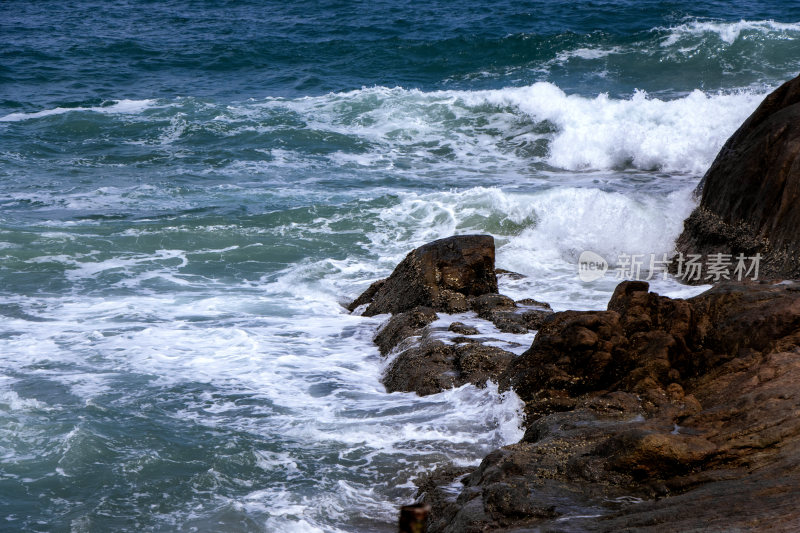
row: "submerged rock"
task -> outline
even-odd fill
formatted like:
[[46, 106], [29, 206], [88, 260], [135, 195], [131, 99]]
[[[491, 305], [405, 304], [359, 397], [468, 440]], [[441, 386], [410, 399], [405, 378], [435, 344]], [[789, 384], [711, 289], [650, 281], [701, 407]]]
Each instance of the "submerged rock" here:
[[407, 349], [398, 355], [389, 366], [382, 380], [388, 392], [415, 392], [421, 396], [437, 393], [457, 385], [460, 380], [455, 365], [456, 351], [454, 346], [436, 340], [423, 343], [419, 346]]
[[477, 335], [480, 331], [475, 327], [466, 325], [460, 322], [452, 322], [448, 328], [449, 331], [456, 333], [460, 335]]
[[719, 253], [732, 255], [734, 260], [740, 253], [749, 258], [761, 253], [759, 279], [800, 277], [800, 259], [796, 253], [800, 248], [800, 117], [800, 76], [784, 84], [767, 97], [725, 144], [703, 179], [701, 204], [684, 223], [684, 229], [675, 246], [683, 254], [703, 254], [706, 263], [709, 255]]
[[530, 299], [525, 299], [517, 302], [506, 296], [499, 294], [487, 294], [471, 299], [472, 308], [480, 318], [492, 322], [501, 332], [508, 333], [522, 334], [526, 333], [531, 329], [538, 329], [544, 321], [553, 312], [548, 304]]
[[382, 355], [386, 355], [399, 344], [407, 338], [421, 334], [422, 328], [439, 318], [433, 309], [425, 307], [419, 307], [409, 311], [394, 315], [381, 329], [375, 337], [374, 342], [379, 348]]
[[488, 380], [496, 381], [501, 372], [504, 371], [515, 355], [503, 349], [478, 343], [448, 344], [439, 340], [426, 339], [419, 345], [399, 353], [389, 366], [382, 381], [388, 392], [415, 392], [421, 396], [438, 393], [446, 389], [470, 383], [483, 388]]
[[347, 307], [352, 310], [361, 305], [369, 303], [363, 315], [370, 316], [385, 313], [399, 313], [423, 306], [446, 312], [461, 312], [469, 309], [468, 298], [489, 293], [497, 293], [497, 281], [495, 271], [495, 250], [493, 237], [486, 235], [462, 235], [433, 241], [410, 252], [387, 279], [377, 282]]

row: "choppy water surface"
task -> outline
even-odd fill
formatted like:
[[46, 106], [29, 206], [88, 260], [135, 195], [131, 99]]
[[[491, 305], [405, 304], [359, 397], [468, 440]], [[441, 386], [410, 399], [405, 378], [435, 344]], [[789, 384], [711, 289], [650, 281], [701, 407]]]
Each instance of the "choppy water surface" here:
[[[468, 386], [427, 397], [385, 391], [379, 380], [385, 364], [370, 340], [384, 317], [352, 317], [340, 306], [391, 269], [411, 248], [456, 233], [488, 232], [497, 238], [498, 266], [528, 275], [501, 287], [509, 296], [543, 299], [557, 308], [604, 308], [616, 279], [584, 284], [576, 276], [576, 257], [587, 248], [614, 260], [620, 253], [668, 253], [694, 203], [692, 192], [721, 145], [769, 90], [797, 73], [800, 62], [800, 8], [781, 2], [470, 2], [458, 11], [452, 4], [188, 2], [11, 2], [0, 5], [0, 502], [1, 531], [393, 531], [397, 506], [412, 499], [414, 477], [440, 463], [476, 464], [489, 450], [521, 438], [520, 401], [512, 394]], [[666, 294], [689, 295], [695, 291], [661, 279], [653, 287]]]

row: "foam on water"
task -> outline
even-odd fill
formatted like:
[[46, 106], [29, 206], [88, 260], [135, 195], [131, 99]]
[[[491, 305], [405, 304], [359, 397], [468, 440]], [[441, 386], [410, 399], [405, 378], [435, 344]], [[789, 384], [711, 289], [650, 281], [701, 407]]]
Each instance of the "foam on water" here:
[[[274, 481], [243, 496], [220, 496], [224, 506], [251, 515], [260, 515], [280, 530], [331, 530], [332, 523], [351, 523], [353, 508], [371, 520], [392, 521], [398, 503], [409, 499], [414, 490], [409, 480], [432, 464], [448, 461], [472, 465], [491, 448], [520, 439], [520, 402], [512, 393], [499, 394], [495, 385], [482, 390], [469, 386], [424, 398], [402, 393], [387, 395], [379, 381], [382, 365], [371, 339], [379, 320], [346, 315], [332, 296], [300, 288], [299, 294], [278, 304], [285, 310], [268, 314], [254, 300], [268, 306], [275, 300], [251, 292], [203, 299], [164, 296], [67, 300], [54, 298], [40, 315], [46, 322], [14, 321], [15, 335], [0, 340], [6, 372], [25, 374], [30, 365], [58, 364], [37, 376], [62, 386], [89, 408], [122, 391], [126, 396], [124, 403], [148, 412], [149, 398], [202, 383], [211, 390], [198, 394], [188, 392], [178, 400], [182, 406], [167, 414], [175, 420], [219, 432], [245, 435], [268, 442], [280, 435], [283, 451], [274, 454], [254, 443], [257, 462]], [[73, 427], [58, 451], [60, 475], [79, 478], [88, 444], [98, 437], [83, 424]], [[71, 409], [56, 397], [48, 403], [11, 392], [0, 393], [0, 410], [7, 400], [19, 417], [19, 409]], [[19, 459], [33, 442], [18, 434], [6, 454]], [[250, 484], [227, 473], [209, 471], [220, 486]], [[118, 389], [122, 376], [140, 376], [145, 385], [138, 389]], [[307, 483], [312, 477], [322, 485], [307, 495], [294, 492], [289, 485]], [[181, 523], [191, 522], [191, 517], [179, 511], [171, 520]], [[344, 463], [329, 458], [334, 449]], [[54, 343], [42, 350], [44, 338]]]
[[[135, 149], [142, 159], [160, 158], [196, 139], [224, 146], [239, 138], [247, 151], [214, 171], [240, 176], [242, 172], [275, 174], [276, 169], [296, 169], [300, 175], [295, 179], [308, 180], [303, 170], [324, 163], [327, 168], [352, 171], [379, 170], [416, 179], [457, 173], [467, 178], [490, 171], [505, 181], [514, 173], [532, 174], [532, 169], [605, 170], [628, 168], [702, 174], [722, 144], [764, 96], [766, 88], [711, 94], [697, 90], [677, 98], [659, 99], [638, 90], [626, 98], [613, 98], [603, 93], [592, 97], [566, 93], [553, 83], [541, 82], [526, 86], [482, 91], [425, 91], [379, 87], [298, 99], [274, 98], [223, 106], [189, 100], [131, 102], [78, 110], [137, 115], [137, 138], [126, 137], [118, 141]], [[115, 191], [115, 187], [101, 187], [89, 198], [84, 192], [67, 194], [58, 200], [72, 208], [83, 202], [102, 203], [118, 197], [128, 207], [147, 200], [149, 183]], [[5, 121], [18, 120], [75, 110], [61, 109], [29, 114], [6, 115]], [[579, 49], [569, 54], [588, 57], [613, 51]], [[192, 152], [179, 154], [183, 164], [194, 165]], [[21, 191], [19, 199], [37, 201], [30, 191]], [[84, 143], [105, 143], [105, 137], [85, 139]], [[252, 149], [263, 153], [261, 160], [251, 158]], [[95, 163], [79, 160], [76, 164], [110, 164], [105, 160]], [[327, 146], [321, 150], [319, 140], [324, 138]], [[53, 136], [63, 135], [56, 129]]]
[[765, 95], [748, 93], [708, 95], [697, 90], [682, 98], [666, 101], [648, 97], [646, 93], [636, 92], [629, 100], [613, 100], [602, 94], [593, 99], [568, 95], [550, 83], [539, 83], [530, 87], [492, 92], [484, 96], [491, 103], [512, 105], [541, 121], [548, 121], [556, 125], [558, 131], [554, 134], [546, 160], [552, 166], [571, 170], [623, 168], [627, 166], [643, 169], [656, 169], [701, 173], [706, 169], [724, 141], [752, 111]]
[[75, 107], [69, 108], [59, 107], [31, 113], [11, 113], [4, 116], [0, 117], [0, 122], [15, 122], [75, 112], [89, 112], [105, 114], [137, 114], [154, 106], [155, 100], [150, 99], [136, 100], [122, 99], [106, 105], [87, 107]]
[[581, 47], [575, 49], [567, 50], [560, 52], [556, 55], [555, 62], [560, 63], [566, 62], [573, 58], [577, 58], [591, 60], [603, 58], [613, 54], [618, 54], [624, 51], [623, 47], [618, 47], [604, 48], [600, 47], [594, 48]]
[[773, 20], [742, 20], [735, 22], [726, 22], [707, 20], [692, 20], [679, 25], [667, 28], [659, 27], [651, 31], [659, 32], [663, 31], [669, 34], [661, 43], [664, 47], [675, 45], [685, 39], [710, 34], [716, 35], [718, 39], [729, 45], [741, 38], [743, 33], [749, 37], [769, 37], [773, 39], [780, 39], [789, 40], [798, 38], [800, 34], [800, 23], [791, 23], [777, 22]]
[[[498, 266], [529, 276], [525, 281], [507, 280], [509, 294], [519, 299], [529, 297], [546, 300], [559, 309], [604, 306], [613, 287], [613, 275], [604, 284], [586, 285], [577, 278], [577, 260], [582, 251], [591, 250], [604, 256], [613, 270], [620, 254], [671, 254], [683, 222], [695, 205], [692, 195], [693, 187], [677, 181], [672, 192], [625, 193], [586, 187], [545, 188], [535, 192], [517, 192], [488, 187], [478, 187], [460, 191], [400, 194], [395, 205], [367, 211], [374, 227], [366, 236], [369, 261], [347, 261], [327, 264], [329, 274], [326, 291], [354, 294], [353, 283], [362, 290], [372, 281], [389, 273], [410, 249], [435, 239], [455, 234], [490, 233], [496, 237]], [[294, 284], [319, 275], [320, 269], [309, 266], [310, 270], [298, 269], [291, 275]], [[670, 285], [664, 289], [672, 290], [676, 288]]]
[[[454, 156], [459, 161], [471, 161], [484, 167], [493, 163], [533, 156], [554, 167], [568, 170], [634, 168], [701, 173], [709, 164], [724, 141], [763, 98], [765, 93], [745, 91], [727, 94], [709, 94], [696, 90], [681, 98], [662, 100], [637, 90], [629, 99], [613, 99], [603, 94], [593, 98], [566, 94], [553, 83], [541, 82], [530, 86], [486, 91], [441, 91], [426, 93], [421, 91], [378, 87], [299, 100], [275, 100], [248, 106], [246, 113], [265, 108], [284, 107], [302, 115], [315, 129], [355, 136], [375, 147], [366, 153], [337, 152], [335, 161], [366, 165], [434, 155], [427, 143]], [[540, 140], [546, 143], [547, 151], [537, 156], [535, 145]], [[589, 52], [574, 51], [586, 56]]]

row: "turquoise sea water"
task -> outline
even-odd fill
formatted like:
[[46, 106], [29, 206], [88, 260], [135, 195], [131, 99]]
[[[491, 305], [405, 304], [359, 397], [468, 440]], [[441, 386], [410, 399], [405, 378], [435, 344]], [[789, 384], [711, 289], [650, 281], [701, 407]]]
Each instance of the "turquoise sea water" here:
[[[476, 464], [489, 450], [521, 438], [519, 402], [514, 395], [470, 386], [423, 398], [410, 394], [386, 394], [379, 380], [385, 364], [370, 340], [384, 317], [351, 316], [340, 306], [387, 272], [414, 246], [455, 233], [490, 232], [498, 244], [498, 266], [528, 275], [527, 279], [501, 282], [503, 293], [549, 301], [556, 308], [603, 308], [617, 280], [581, 284], [574, 265], [581, 250], [595, 250], [613, 262], [619, 253], [668, 253], [694, 203], [691, 193], [723, 142], [771, 89], [800, 71], [800, 5], [784, 2], [628, 2], [624, 1], [415, 3], [407, 2], [182, 2], [3, 2], [0, 15], [0, 531], [393, 531], [397, 506], [413, 499], [415, 475], [444, 463]], [[658, 291], [682, 296], [693, 292], [668, 280], [653, 284]]]

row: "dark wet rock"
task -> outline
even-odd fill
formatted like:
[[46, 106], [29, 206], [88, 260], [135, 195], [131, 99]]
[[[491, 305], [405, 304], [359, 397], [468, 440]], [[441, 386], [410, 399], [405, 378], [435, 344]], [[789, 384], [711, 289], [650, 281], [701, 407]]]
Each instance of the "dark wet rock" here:
[[530, 324], [538, 324], [548, 306], [534, 301], [534, 305], [519, 309], [511, 298], [497, 294], [497, 282], [494, 267], [494, 242], [491, 236], [470, 235], [453, 237], [432, 242], [413, 251], [401, 262], [389, 278], [373, 283], [368, 290], [350, 305], [350, 309], [369, 304], [363, 314], [369, 316], [388, 312], [394, 314], [373, 339], [382, 355], [400, 351], [387, 368], [383, 381], [388, 392], [403, 391], [427, 395], [468, 383], [481, 387], [489, 380], [496, 380], [516, 355], [500, 348], [482, 344], [488, 339], [467, 337], [479, 333], [478, 329], [459, 322], [452, 323], [448, 329], [460, 336], [444, 341], [448, 336], [430, 326], [438, 317], [436, 311], [452, 313], [475, 310], [479, 316], [491, 321], [504, 332], [526, 333]]
[[565, 474], [578, 468], [572, 460], [591, 448], [579, 441], [571, 441], [567, 438], [550, 438], [538, 443], [519, 443], [494, 451], [484, 459], [478, 469], [463, 479], [464, 488], [454, 504], [433, 503], [432, 517], [429, 532], [459, 533], [463, 531], [540, 531], [539, 525], [572, 514], [590, 514], [607, 499], [622, 496], [625, 492], [613, 486], [602, 488], [585, 479], [568, 479]]
[[516, 356], [512, 353], [497, 347], [484, 345], [476, 343], [467, 343], [456, 348], [457, 357], [455, 363], [460, 374], [459, 381], [472, 383], [480, 387], [484, 387], [488, 380], [496, 380], [498, 376]]
[[456, 349], [452, 345], [447, 345], [440, 341], [430, 341], [423, 343], [419, 346], [404, 351], [397, 355], [388, 368], [383, 379], [387, 392], [415, 392], [421, 396], [432, 394], [457, 386], [459, 374], [455, 368]]
[[497, 329], [504, 333], [523, 334], [528, 333], [527, 322], [520, 313], [509, 311], [494, 311], [485, 315], [486, 319], [492, 322]]
[[[477, 368], [461, 370], [450, 346], [430, 341], [446, 337], [428, 327], [437, 317], [436, 312], [459, 313], [474, 310], [481, 319], [491, 321], [501, 332], [524, 334], [544, 321], [550, 308], [547, 304], [533, 300], [523, 300], [521, 308], [509, 297], [498, 294], [494, 262], [494, 238], [484, 235], [453, 236], [432, 242], [410, 252], [387, 279], [377, 281], [347, 307], [352, 310], [366, 305], [365, 316], [392, 312], [392, 317], [380, 330], [374, 340], [383, 356], [396, 349], [403, 352], [390, 364], [385, 380], [388, 390], [417, 391], [424, 395], [470, 381], [481, 386], [489, 379], [495, 379], [508, 363], [507, 352], [494, 348], [485, 348], [483, 353], [489, 354]], [[460, 336], [450, 340], [454, 344], [481, 344], [486, 339], [468, 339], [467, 336], [479, 334], [479, 329], [456, 321], [448, 329]]]
[[519, 273], [503, 269], [497, 268], [495, 271], [498, 277], [505, 277], [512, 280], [518, 280], [525, 279], [527, 276]]
[[377, 334], [374, 339], [374, 343], [378, 346], [382, 355], [386, 355], [396, 346], [406, 339], [413, 336], [420, 335], [423, 328], [439, 318], [434, 309], [423, 307], [419, 307], [409, 311], [393, 315]]
[[458, 292], [446, 290], [440, 294], [439, 302], [439, 308], [448, 313], [462, 313], [468, 311], [470, 307], [469, 300], [466, 296]]
[[346, 307], [351, 313], [359, 307], [370, 303], [375, 295], [385, 282], [385, 278], [372, 283], [358, 298], [357, 298], [348, 305]]
[[525, 334], [528, 330], [527, 321], [523, 316], [516, 312], [517, 305], [512, 298], [499, 294], [488, 294], [473, 299], [471, 303], [473, 310], [477, 313], [480, 318], [490, 321], [501, 331], [505, 333]]
[[[435, 502], [431, 505], [441, 509], [455, 505], [455, 500], [460, 493], [463, 486], [459, 481], [474, 468], [452, 465], [447, 465], [437, 468], [430, 472], [423, 474], [414, 481], [418, 488], [415, 498], [419, 498], [424, 497], [427, 502]], [[429, 528], [443, 527], [446, 524], [430, 524]]]
[[488, 380], [496, 381], [498, 375], [504, 371], [515, 355], [503, 349], [471, 342], [460, 344], [446, 344], [439, 340], [425, 339], [420, 345], [406, 350], [397, 355], [387, 370], [383, 380], [388, 392], [402, 391], [407, 392], [415, 392], [422, 396], [436, 393], [449, 388], [456, 387], [469, 383], [483, 388]]
[[498, 292], [494, 266], [495, 256], [494, 239], [487, 235], [465, 235], [451, 237], [431, 242], [410, 252], [385, 281], [373, 290], [374, 285], [368, 289], [372, 294], [362, 294], [350, 307], [357, 302], [370, 302], [363, 315], [370, 316], [385, 313], [399, 313], [421, 306], [430, 307], [438, 311], [454, 313], [469, 310], [469, 297]]
[[449, 339], [453, 344], [474, 343], [479, 343], [483, 341], [481, 339], [470, 336], [457, 336]]
[[800, 525], [800, 512], [795, 503], [800, 495], [800, 342], [800, 284], [721, 284], [689, 300], [675, 300], [650, 293], [645, 282], [625, 282], [618, 286], [605, 311], [553, 313], [542, 326], [530, 349], [510, 362], [499, 381], [513, 387], [526, 404], [527, 426], [523, 441], [488, 454], [478, 469], [463, 479], [464, 488], [454, 501], [433, 503], [431, 532], [487, 531], [795, 531]]
[[494, 311], [514, 309], [516, 305], [513, 299], [501, 294], [485, 294], [472, 299], [471, 303], [471, 307], [481, 318], [488, 319]]
[[516, 308], [516, 304], [512, 298], [499, 294], [488, 294], [472, 299], [471, 306], [481, 319], [491, 321], [501, 332], [523, 334], [527, 332], [527, 328], [523, 319], [512, 311]]
[[800, 259], [797, 254], [800, 247], [800, 174], [800, 76], [784, 84], [769, 95], [724, 145], [703, 179], [700, 207], [684, 222], [684, 230], [676, 245], [678, 251], [684, 254], [702, 254], [706, 261], [709, 255], [719, 253], [751, 257], [758, 253], [762, 255], [759, 278], [800, 278]]
[[526, 328], [533, 330], [538, 330], [550, 316], [552, 316], [553, 312], [548, 310], [533, 309], [520, 312], [520, 315]]
[[461, 335], [476, 335], [480, 332], [478, 329], [472, 326], [468, 326], [460, 322], [454, 322], [450, 324], [448, 329], [452, 332]]
[[525, 299], [517, 302], [506, 296], [499, 294], [488, 294], [472, 299], [471, 306], [481, 319], [490, 321], [501, 331], [505, 333], [525, 334], [530, 329], [538, 329], [544, 321], [553, 312], [548, 304], [531, 299]]
[[552, 311], [551, 307], [548, 303], [539, 301], [530, 298], [526, 298], [515, 302], [518, 307], [530, 307], [536, 309]]
[[[539, 407], [546, 413], [551, 395], [562, 393], [571, 397], [595, 390], [620, 390], [637, 392], [665, 387], [681, 377], [681, 372], [692, 372], [697, 361], [689, 354], [686, 341], [693, 318], [690, 305], [683, 300], [673, 300], [647, 292], [647, 284], [643, 282], [624, 282], [618, 286], [608, 305], [608, 311], [568, 312], [555, 313], [542, 324], [531, 348], [515, 361], [501, 379], [535, 410]], [[658, 396], [653, 396], [654, 406], [660, 401]]]
[[538, 310], [539, 309], [523, 311], [517, 309], [513, 311], [494, 311], [486, 314], [485, 318], [493, 323], [500, 331], [505, 333], [524, 334], [531, 330], [538, 330], [552, 314], [552, 311]]

